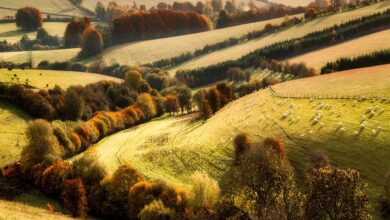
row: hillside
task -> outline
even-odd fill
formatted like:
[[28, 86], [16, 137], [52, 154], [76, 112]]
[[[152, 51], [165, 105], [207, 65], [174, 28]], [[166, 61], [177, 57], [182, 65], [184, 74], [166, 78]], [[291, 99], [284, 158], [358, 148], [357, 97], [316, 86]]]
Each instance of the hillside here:
[[30, 86], [41, 89], [47, 88], [51, 88], [57, 85], [64, 89], [72, 85], [84, 85], [104, 80], [114, 81], [119, 82], [123, 80], [116, 78], [99, 74], [90, 73], [82, 72], [62, 71], [48, 70], [27, 70], [15, 69], [11, 71], [4, 69], [0, 69], [0, 82], [12, 82], [17, 83], [17, 79], [11, 79], [14, 78], [14, 74], [16, 74], [21, 84], [24, 84], [28, 78]]
[[[194, 51], [208, 44], [212, 44], [226, 40], [232, 37], [239, 37], [250, 32], [263, 29], [267, 23], [278, 24], [284, 21], [284, 17], [271, 20], [247, 24], [221, 29], [199, 33], [159, 39], [135, 42], [117, 45], [104, 50], [98, 57], [103, 57], [107, 63], [114, 62], [114, 61], [122, 64], [135, 65], [148, 63], [162, 59], [177, 56], [189, 51]], [[41, 61], [50, 58], [50, 60], [63, 61], [68, 60], [76, 56], [80, 49], [68, 49], [66, 50], [36, 51], [32, 52], [33, 62], [35, 65]], [[0, 53], [0, 61], [2, 60], [14, 62], [25, 62], [28, 58], [28, 52], [8, 52], [6, 53]], [[96, 59], [96, 56], [84, 62], [89, 63]], [[172, 49], [172, 45], [176, 45], [174, 49]], [[126, 57], [122, 55], [126, 53]]]
[[390, 8], [390, 1], [386, 1], [384, 2], [361, 8], [325, 16], [310, 20], [281, 31], [256, 39], [234, 46], [204, 55], [177, 66], [169, 71], [173, 74], [180, 69], [191, 69], [208, 66], [210, 65], [229, 60], [234, 60], [255, 50], [269, 45], [278, 42], [284, 41], [293, 38], [301, 37], [309, 33], [320, 30], [350, 20], [382, 11]]
[[[100, 159], [111, 172], [120, 164], [129, 163], [150, 179], [159, 179], [186, 187], [189, 182], [189, 175], [198, 170], [206, 170], [210, 175], [219, 180], [222, 187], [231, 180], [229, 171], [233, 162], [232, 153], [232, 139], [238, 132], [247, 132], [255, 141], [262, 141], [265, 137], [276, 136], [284, 140], [288, 149], [290, 159], [296, 169], [301, 180], [306, 168], [311, 153], [318, 150], [327, 154], [335, 165], [358, 170], [368, 185], [368, 192], [371, 203], [377, 199], [381, 191], [383, 177], [388, 170], [390, 153], [390, 124], [384, 122], [390, 120], [390, 103], [388, 98], [384, 102], [380, 99], [361, 101], [357, 99], [297, 99], [277, 97], [268, 89], [249, 95], [230, 103], [205, 123], [193, 120], [195, 114], [172, 117], [162, 117], [137, 127], [120, 132], [102, 140], [91, 150], [95, 150], [101, 155]], [[314, 89], [320, 95], [328, 95], [329, 88], [342, 84], [342, 88], [333, 92], [339, 92], [343, 95], [352, 94], [375, 94], [379, 96], [388, 95], [390, 91], [390, 72], [386, 71], [390, 65], [378, 67], [354, 70], [292, 81], [277, 85], [273, 88], [279, 93], [298, 94], [312, 93]], [[314, 115], [321, 109], [323, 116], [318, 123], [313, 122]], [[285, 119], [283, 115], [290, 107], [293, 113]], [[367, 108], [372, 108], [375, 112], [371, 118], [367, 113]], [[364, 128], [359, 128], [364, 115], [366, 123]], [[366, 85], [370, 86], [369, 91], [365, 91]]]
[[[11, 43], [15, 43], [20, 41], [23, 36], [23, 35], [27, 35], [30, 39], [35, 39], [36, 35], [36, 32], [27, 32], [21, 31], [17, 28], [15, 23], [0, 23], [0, 41], [7, 40], [7, 42]], [[64, 34], [67, 24], [66, 22], [44, 22], [43, 24], [43, 28], [51, 35], [56, 35], [62, 37]]]
[[17, 10], [22, 7], [31, 6], [35, 7], [45, 14], [49, 14], [59, 16], [88, 16], [89, 14], [75, 6], [71, 1], [67, 0], [56, 1], [50, 0], [34, 0], [33, 2], [24, 0], [20, 1], [8, 0], [0, 0], [0, 12], [2, 16], [14, 16]]
[[358, 38], [354, 39], [332, 46], [321, 49], [308, 53], [287, 59], [284, 61], [288, 61], [291, 63], [297, 63], [304, 62], [309, 66], [314, 68], [318, 71], [328, 62], [334, 61], [342, 57], [353, 57], [366, 54], [373, 52], [377, 50], [390, 49], [389, 35], [390, 37], [390, 29], [386, 30], [375, 33]]

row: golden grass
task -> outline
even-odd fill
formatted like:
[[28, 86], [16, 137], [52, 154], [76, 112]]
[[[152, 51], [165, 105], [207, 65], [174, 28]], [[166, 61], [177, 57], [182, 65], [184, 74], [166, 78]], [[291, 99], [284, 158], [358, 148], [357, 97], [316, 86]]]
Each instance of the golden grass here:
[[386, 30], [375, 33], [354, 39], [332, 46], [301, 55], [284, 60], [293, 63], [297, 63], [304, 62], [309, 66], [314, 68], [318, 71], [328, 62], [335, 61], [339, 58], [344, 57], [355, 57], [360, 55], [364, 55], [378, 50], [390, 49], [390, 43], [389, 39], [390, 33], [390, 29]]
[[[161, 179], [170, 183], [187, 187], [192, 173], [198, 170], [205, 170], [223, 186], [232, 181], [230, 174], [233, 162], [233, 137], [238, 133], [243, 132], [248, 133], [254, 141], [262, 141], [265, 137], [274, 136], [279, 137], [285, 142], [289, 152], [289, 158], [297, 171], [298, 177], [302, 181], [311, 153], [318, 150], [327, 154], [335, 165], [358, 170], [361, 174], [364, 182], [368, 183], [368, 193], [372, 206], [382, 191], [382, 180], [390, 165], [390, 124], [385, 122], [390, 121], [390, 101], [383, 102], [380, 100], [357, 102], [357, 100], [323, 99], [294, 99], [273, 97], [269, 90], [263, 90], [249, 95], [230, 103], [205, 123], [193, 121], [194, 115], [190, 115], [174, 117], [162, 117], [134, 128], [117, 133], [102, 140], [91, 150], [95, 150], [101, 155], [100, 160], [112, 173], [119, 164], [129, 163], [150, 179]], [[389, 94], [390, 73], [383, 71], [377, 71], [377, 67], [373, 67], [371, 71], [366, 69], [337, 73], [333, 75], [315, 77], [283, 83], [274, 87], [276, 91], [283, 93], [285, 87], [289, 93], [300, 94], [306, 92], [311, 93], [314, 87], [320, 94], [327, 94], [331, 92], [330, 87], [343, 86], [338, 90], [342, 95], [353, 94], [360, 90], [362, 94], [366, 94], [365, 82], [372, 83], [377, 80], [370, 88], [369, 93], [374, 93], [379, 96]], [[331, 106], [331, 108], [321, 109], [323, 116], [319, 123], [314, 123], [313, 117], [317, 110], [320, 102], [322, 106]], [[363, 115], [366, 116], [366, 126], [357, 136], [354, 131], [359, 131]], [[366, 112], [369, 107], [377, 108], [375, 116], [368, 118]], [[288, 110], [290, 105], [294, 105], [293, 112], [289, 117], [283, 118], [282, 114]], [[340, 122], [346, 132], [340, 132]], [[365, 76], [368, 71], [373, 73]], [[379, 112], [383, 107], [384, 113]], [[309, 84], [314, 84], [312, 89]], [[372, 134], [375, 129], [377, 134]]]
[[361, 8], [353, 10], [322, 17], [299, 24], [282, 31], [260, 38], [243, 43], [235, 46], [224, 49], [202, 56], [193, 59], [170, 70], [170, 72], [174, 74], [177, 70], [184, 69], [191, 69], [208, 66], [210, 65], [229, 60], [235, 60], [246, 54], [274, 43], [284, 41], [293, 38], [301, 37], [311, 32], [318, 31], [331, 26], [354, 19], [382, 11], [390, 8], [390, 1], [386, 1], [384, 2]]
[[34, 66], [38, 65], [41, 61], [48, 60], [51, 62], [60, 62], [67, 61], [71, 60], [77, 56], [81, 49], [77, 48], [72, 48], [72, 49], [50, 50], [32, 51], [30, 52], [26, 51], [10, 52], [6, 52], [0, 53], [0, 61], [6, 61], [16, 63], [24, 63], [29, 61], [31, 55], [32, 62]]
[[0, 69], [0, 82], [9, 82], [18, 83], [17, 79], [13, 79], [15, 73], [19, 79], [19, 83], [24, 84], [28, 78], [29, 83], [28, 84], [39, 89], [52, 88], [57, 85], [64, 89], [72, 85], [84, 85], [104, 80], [120, 82], [122, 81], [121, 79], [103, 75], [99, 74], [90, 73], [82, 72], [62, 71], [48, 70], [37, 70], [25, 69], [27, 70], [16, 69], [9, 71], [5, 69]]
[[69, 1], [65, 0], [61, 1], [49, 0], [36, 0], [32, 1], [28, 0], [22, 0], [18, 1], [12, 0], [0, 0], [0, 6], [5, 7], [11, 9], [1, 9], [2, 16], [8, 15], [6, 16], [14, 16], [17, 9], [28, 6], [32, 6], [38, 8], [41, 12], [61, 15], [72, 16], [84, 16], [88, 14], [78, 8], [73, 4]]

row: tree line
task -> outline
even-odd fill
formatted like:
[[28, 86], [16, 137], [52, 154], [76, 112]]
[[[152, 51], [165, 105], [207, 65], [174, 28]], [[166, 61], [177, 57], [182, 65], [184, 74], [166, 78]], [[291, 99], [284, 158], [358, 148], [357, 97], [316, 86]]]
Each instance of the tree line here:
[[321, 69], [321, 73], [325, 74], [340, 71], [352, 69], [372, 66], [386, 64], [390, 63], [390, 50], [383, 50], [379, 51], [376, 51], [369, 54], [359, 56], [351, 58], [349, 57], [338, 58], [337, 60], [333, 62], [329, 62], [322, 67]]
[[328, 45], [337, 43], [375, 31], [388, 27], [390, 19], [390, 9], [386, 10], [386, 11], [359, 18], [318, 31], [308, 34], [303, 37], [276, 43], [254, 51], [244, 56], [237, 60], [231, 60], [212, 65], [207, 67], [191, 70], [184, 70], [176, 72], [176, 77], [180, 80], [188, 81], [190, 87], [196, 87], [218, 81], [226, 78], [227, 69], [235, 67], [246, 68], [253, 66], [259, 59], [282, 59], [288, 56], [304, 53]]
[[295, 17], [293, 18], [288, 18], [280, 24], [278, 25], [267, 24], [262, 30], [257, 31], [253, 31], [238, 38], [233, 37], [226, 40], [209, 45], [209, 44], [205, 45], [203, 48], [195, 50], [194, 52], [188, 52], [175, 57], [164, 59], [159, 60], [149, 64], [145, 64], [144, 66], [152, 67], [165, 68], [171, 67], [183, 63], [196, 57], [210, 53], [221, 49], [230, 47], [246, 41], [262, 37], [265, 35], [282, 29], [288, 27], [301, 23], [303, 20]]

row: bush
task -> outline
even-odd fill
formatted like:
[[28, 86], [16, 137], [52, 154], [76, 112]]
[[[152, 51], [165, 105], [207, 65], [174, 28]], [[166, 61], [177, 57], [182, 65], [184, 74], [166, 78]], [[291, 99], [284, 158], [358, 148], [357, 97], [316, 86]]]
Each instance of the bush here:
[[217, 181], [209, 177], [208, 173], [204, 171], [200, 172], [198, 171], [191, 175], [191, 189], [189, 193], [189, 200], [194, 210], [201, 208], [206, 208], [211, 210], [215, 208], [215, 206], [219, 200], [220, 194], [220, 189]]
[[0, 175], [0, 199], [4, 199], [9, 200], [13, 199], [26, 191], [28, 187], [26, 185], [23, 181], [23, 174], [21, 168], [20, 163], [12, 163], [14, 164], [7, 165], [1, 170]]
[[81, 42], [81, 46], [82, 50], [81, 49], [80, 56], [83, 57], [89, 57], [97, 54], [100, 53], [103, 48], [103, 41], [102, 34], [98, 31], [92, 28], [93, 27], [89, 27], [84, 31]]
[[169, 220], [174, 219], [174, 211], [166, 207], [165, 206], [161, 200], [154, 200], [154, 201], [144, 207], [141, 211], [139, 215], [139, 218], [142, 220]]
[[128, 218], [132, 219], [139, 214], [145, 205], [149, 204], [155, 200], [161, 200], [165, 206], [174, 210], [178, 215], [182, 215], [185, 211], [186, 203], [187, 202], [183, 193], [174, 188], [171, 188], [166, 185], [162, 183], [152, 182], [147, 182], [141, 181], [131, 187], [128, 196]]
[[250, 141], [249, 140], [248, 135], [244, 133], [239, 133], [234, 139], [234, 148], [235, 160], [237, 164], [240, 160], [241, 155], [243, 154], [250, 149], [251, 145]]
[[25, 31], [29, 31], [36, 30], [40, 27], [42, 27], [42, 23], [43, 19], [41, 12], [37, 9], [32, 7], [26, 7], [18, 10], [16, 14], [16, 23], [17, 27], [18, 27]]
[[81, 179], [68, 179], [64, 181], [64, 185], [62, 193], [62, 198], [65, 206], [72, 214], [75, 217], [81, 216], [81, 217], [86, 215], [87, 211], [87, 203], [86, 192], [83, 183]]
[[365, 184], [361, 181], [359, 173], [355, 170], [335, 168], [328, 166], [310, 170], [308, 177], [308, 181], [309, 194], [306, 203], [305, 214], [307, 219], [322, 219], [326, 218], [335, 219], [370, 219], [368, 212], [368, 198], [365, 192]]
[[51, 164], [61, 159], [63, 154], [63, 151], [60, 146], [56, 137], [54, 136], [52, 126], [46, 121], [42, 119], [38, 119], [31, 123], [28, 127], [26, 132], [28, 140], [28, 144], [23, 150], [21, 154], [22, 156], [22, 161], [21, 165], [23, 171], [28, 171], [36, 164], [43, 162], [46, 164]]
[[71, 168], [70, 164], [66, 162], [60, 161], [52, 165], [47, 168], [46, 169], [43, 173], [41, 181], [41, 188], [49, 195], [56, 196], [54, 197], [59, 197], [61, 194], [63, 187], [64, 180], [68, 178], [70, 174]]

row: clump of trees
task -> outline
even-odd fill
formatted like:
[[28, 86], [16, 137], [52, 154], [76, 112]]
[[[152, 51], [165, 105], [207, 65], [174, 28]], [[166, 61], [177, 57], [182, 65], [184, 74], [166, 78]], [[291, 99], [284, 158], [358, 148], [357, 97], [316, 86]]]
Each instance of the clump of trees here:
[[84, 31], [91, 27], [91, 21], [86, 17], [85, 17], [81, 19], [76, 18], [74, 19], [67, 25], [64, 36], [64, 47], [67, 48], [72, 48], [79, 47], [82, 41], [82, 36], [83, 38]]
[[31, 31], [36, 30], [40, 27], [42, 27], [42, 25], [43, 17], [41, 13], [37, 8], [31, 7], [26, 7], [24, 8], [18, 9], [16, 15], [16, 23], [17, 27], [21, 28], [21, 30], [26, 31]]
[[[138, 40], [157, 38], [186, 34], [210, 30], [212, 28], [209, 19], [196, 13], [181, 11], [159, 10], [155, 10], [149, 12], [139, 11], [135, 13], [122, 15], [114, 19], [112, 23], [112, 37], [115, 43], [120, 43]], [[173, 18], [176, 22], [171, 22]]]
[[103, 48], [104, 44], [102, 34], [98, 31], [92, 27], [88, 27], [84, 32], [81, 41], [81, 47], [82, 49], [79, 55], [79, 56], [84, 57], [89, 57], [97, 54], [100, 53]]
[[367, 67], [372, 66], [386, 64], [390, 63], [390, 50], [380, 50], [382, 51], [377, 51], [373, 52], [370, 54], [363, 55], [351, 58], [347, 57], [340, 58], [333, 62], [329, 62], [321, 68], [321, 73], [326, 74], [324, 73], [328, 73], [346, 70], [357, 68]]

